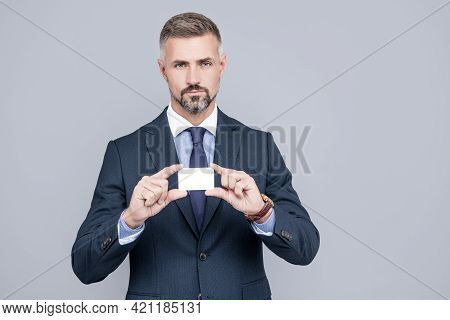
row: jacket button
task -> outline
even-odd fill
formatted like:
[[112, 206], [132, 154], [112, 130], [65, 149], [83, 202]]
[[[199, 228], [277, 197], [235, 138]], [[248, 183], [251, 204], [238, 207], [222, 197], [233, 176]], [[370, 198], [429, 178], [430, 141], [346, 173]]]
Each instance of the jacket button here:
[[290, 241], [291, 241], [293, 237], [292, 236], [288, 231], [284, 230], [282, 230], [281, 233], [282, 236]]
[[109, 237], [108, 238], [104, 240], [101, 244], [101, 249], [104, 250], [107, 248], [110, 243], [111, 243], [112, 239], [113, 238]]
[[201, 261], [205, 261], [207, 258], [206, 254], [202, 252], [199, 257]]
[[200, 292], [198, 295], [198, 300], [202, 300], [202, 295]]

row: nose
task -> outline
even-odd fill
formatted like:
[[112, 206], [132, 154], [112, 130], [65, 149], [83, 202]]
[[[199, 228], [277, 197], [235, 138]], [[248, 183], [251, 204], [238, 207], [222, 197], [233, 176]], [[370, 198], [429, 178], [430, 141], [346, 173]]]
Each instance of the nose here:
[[186, 81], [188, 85], [198, 85], [200, 82], [200, 76], [198, 70], [196, 66], [194, 66], [188, 69], [187, 77]]

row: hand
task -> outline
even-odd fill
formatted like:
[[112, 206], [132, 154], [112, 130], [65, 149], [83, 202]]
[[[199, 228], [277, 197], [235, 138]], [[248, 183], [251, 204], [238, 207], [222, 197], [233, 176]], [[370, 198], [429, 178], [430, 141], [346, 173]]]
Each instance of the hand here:
[[222, 188], [216, 188], [204, 191], [206, 196], [214, 196], [222, 199], [228, 202], [235, 209], [248, 215], [256, 215], [264, 206], [264, 202], [262, 199], [261, 194], [253, 178], [243, 171], [238, 171], [221, 167], [213, 162], [210, 166], [221, 176], [221, 182]]
[[136, 228], [143, 224], [148, 218], [157, 214], [172, 201], [186, 196], [187, 192], [183, 190], [175, 189], [168, 191], [168, 178], [182, 168], [182, 165], [177, 164], [167, 167], [152, 176], [144, 176], [134, 188], [129, 207], [126, 210], [123, 216], [125, 223], [131, 228]]

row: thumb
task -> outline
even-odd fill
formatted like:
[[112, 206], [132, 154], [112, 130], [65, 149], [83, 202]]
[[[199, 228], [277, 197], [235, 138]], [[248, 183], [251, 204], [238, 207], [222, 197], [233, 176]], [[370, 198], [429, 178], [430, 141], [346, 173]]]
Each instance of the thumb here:
[[167, 199], [167, 203], [171, 203], [170, 202], [184, 197], [187, 196], [187, 191], [183, 190], [175, 189], [173, 189], [168, 191]]
[[226, 200], [228, 196], [228, 192], [226, 189], [222, 188], [215, 188], [207, 190], [205, 192], [206, 197], [207, 196], [212, 196], [220, 198], [224, 200]]

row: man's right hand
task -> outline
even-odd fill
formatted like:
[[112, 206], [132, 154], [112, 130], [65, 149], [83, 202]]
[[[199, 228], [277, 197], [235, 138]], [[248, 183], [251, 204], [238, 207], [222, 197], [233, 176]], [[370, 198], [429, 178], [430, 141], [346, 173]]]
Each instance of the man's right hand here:
[[172, 201], [187, 196], [187, 191], [176, 189], [168, 190], [168, 178], [183, 167], [179, 163], [171, 166], [166, 167], [157, 173], [151, 176], [144, 176], [134, 188], [130, 204], [123, 215], [124, 222], [131, 228], [134, 229], [140, 226], [149, 218], [157, 214]]

